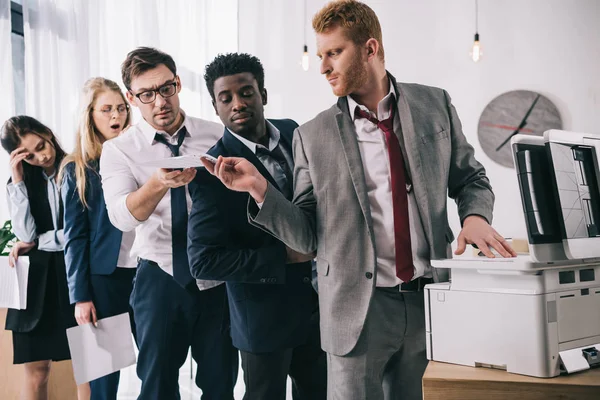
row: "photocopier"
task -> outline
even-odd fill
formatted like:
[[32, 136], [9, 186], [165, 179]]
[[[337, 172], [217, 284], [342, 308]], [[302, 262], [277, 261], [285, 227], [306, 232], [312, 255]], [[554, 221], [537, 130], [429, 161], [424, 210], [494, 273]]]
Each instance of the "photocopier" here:
[[529, 254], [506, 259], [477, 256], [432, 261], [432, 266], [451, 269], [451, 282], [429, 284], [424, 289], [426, 316], [427, 356], [429, 360], [479, 367], [499, 368], [509, 372], [537, 377], [549, 377], [585, 370], [600, 364], [600, 135], [551, 130], [542, 136], [514, 135], [511, 144], [529, 242]]

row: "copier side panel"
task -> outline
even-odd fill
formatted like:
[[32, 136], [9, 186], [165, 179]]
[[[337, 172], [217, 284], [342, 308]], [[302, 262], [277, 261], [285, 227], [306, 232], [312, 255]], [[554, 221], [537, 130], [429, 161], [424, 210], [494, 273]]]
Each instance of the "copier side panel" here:
[[547, 295], [530, 295], [450, 290], [439, 290], [429, 288], [430, 355], [432, 360], [472, 366], [491, 366], [505, 369], [510, 372], [540, 377], [558, 376], [558, 350], [556, 341], [552, 349], [549, 339], [556, 334], [556, 321], [548, 322]]

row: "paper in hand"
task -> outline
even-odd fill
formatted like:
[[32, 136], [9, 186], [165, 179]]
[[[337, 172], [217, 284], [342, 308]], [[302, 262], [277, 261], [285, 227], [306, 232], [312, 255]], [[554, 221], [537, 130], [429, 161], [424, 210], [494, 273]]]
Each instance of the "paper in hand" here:
[[67, 329], [67, 335], [72, 361], [75, 380], [78, 385], [107, 375], [132, 365], [136, 362], [132, 332], [128, 313], [98, 320], [98, 326], [94, 327], [91, 323]]
[[0, 308], [10, 308], [20, 310], [26, 309], [27, 301], [27, 293], [29, 269], [29, 258], [26, 256], [19, 256], [14, 267], [9, 267], [9, 257], [0, 257]]
[[145, 166], [158, 168], [177, 169], [204, 167], [201, 161], [201, 158], [204, 158], [212, 162], [213, 159], [215, 163], [216, 161], [213, 157], [207, 154], [203, 154], [199, 155], [186, 155], [161, 159], [150, 160], [140, 163], [141, 166]]

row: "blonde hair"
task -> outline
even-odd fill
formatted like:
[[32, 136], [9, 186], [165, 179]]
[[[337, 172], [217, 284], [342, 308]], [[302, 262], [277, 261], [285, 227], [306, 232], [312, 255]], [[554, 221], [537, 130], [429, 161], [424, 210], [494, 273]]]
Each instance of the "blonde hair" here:
[[[70, 163], [74, 163], [77, 191], [80, 199], [84, 207], [88, 207], [85, 191], [87, 181], [86, 176], [86, 169], [91, 167], [90, 163], [99, 159], [102, 151], [102, 143], [104, 139], [94, 123], [92, 115], [94, 105], [99, 95], [106, 92], [111, 91], [120, 94], [126, 105], [128, 104], [118, 84], [111, 80], [105, 78], [98, 77], [89, 79], [84, 85], [80, 105], [80, 115], [78, 128], [76, 138], [75, 150], [63, 160], [59, 175], [59, 181], [64, 180], [65, 168]], [[127, 105], [127, 116], [123, 130], [128, 126], [131, 120], [131, 111]]]
[[364, 3], [354, 0], [339, 0], [330, 2], [326, 5], [313, 17], [312, 24], [313, 28], [316, 33], [323, 33], [328, 30], [337, 27], [341, 27], [350, 40], [358, 45], [364, 45], [371, 38], [376, 39], [379, 43], [379, 56], [382, 61], [384, 60], [384, 51], [382, 39], [382, 30], [377, 16], [373, 10]]

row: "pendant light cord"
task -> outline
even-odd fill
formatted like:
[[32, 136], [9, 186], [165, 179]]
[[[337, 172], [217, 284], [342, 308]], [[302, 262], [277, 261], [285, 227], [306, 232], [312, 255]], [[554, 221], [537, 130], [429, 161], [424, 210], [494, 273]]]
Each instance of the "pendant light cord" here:
[[476, 17], [476, 33], [478, 33], [478, 0], [475, 0]]

